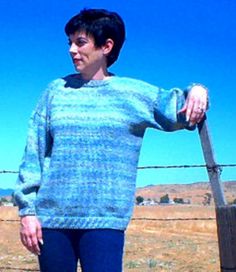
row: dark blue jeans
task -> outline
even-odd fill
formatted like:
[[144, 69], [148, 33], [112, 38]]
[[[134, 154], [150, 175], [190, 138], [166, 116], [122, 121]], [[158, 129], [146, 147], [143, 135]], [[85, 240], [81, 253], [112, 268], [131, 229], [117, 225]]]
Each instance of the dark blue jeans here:
[[39, 257], [40, 272], [77, 272], [77, 262], [79, 261], [83, 272], [122, 272], [122, 262], [124, 242], [124, 231], [108, 229], [75, 230], [71, 229], [43, 229], [43, 239], [44, 243], [41, 247], [41, 253]]

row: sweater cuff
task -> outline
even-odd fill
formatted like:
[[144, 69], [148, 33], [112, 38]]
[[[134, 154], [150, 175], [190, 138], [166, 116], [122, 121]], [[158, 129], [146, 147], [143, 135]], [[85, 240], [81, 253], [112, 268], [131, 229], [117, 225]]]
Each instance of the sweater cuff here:
[[35, 215], [36, 213], [34, 208], [30, 207], [24, 207], [26, 208], [19, 209], [19, 213], [18, 213], [20, 217], [26, 216], [29, 215]]

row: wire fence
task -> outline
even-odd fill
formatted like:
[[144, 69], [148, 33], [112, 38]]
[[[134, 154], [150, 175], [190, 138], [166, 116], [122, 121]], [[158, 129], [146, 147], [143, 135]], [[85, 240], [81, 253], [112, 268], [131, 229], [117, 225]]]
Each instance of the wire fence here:
[[[212, 166], [211, 166], [204, 164], [194, 164], [192, 165], [161, 165], [143, 166], [139, 166], [138, 165], [137, 170], [160, 169], [171, 169], [192, 168], [205, 168], [209, 171], [217, 171], [222, 172], [223, 168], [228, 167], [236, 167], [236, 164], [219, 164]], [[147, 218], [144, 217], [140, 218], [133, 218], [130, 220], [135, 221], [213, 221], [217, 219], [214, 217], [198, 218], [194, 217], [190, 218]], [[6, 266], [0, 266], [0, 271], [35, 271], [35, 272], [40, 271], [39, 269], [19, 268], [20, 267]], [[20, 171], [10, 170], [0, 170], [0, 174], [18, 174], [19, 172]], [[0, 219], [0, 222], [9, 223], [19, 223], [19, 219]]]
[[[228, 167], [236, 167], [236, 164], [217, 164], [213, 166], [208, 165], [204, 164], [194, 164], [190, 165], [162, 165], [144, 166], [138, 166], [137, 168], [138, 170], [155, 169], [167, 169], [184, 168], [203, 168], [215, 170], [213, 169], [216, 168], [216, 167], [222, 170], [223, 168]], [[20, 171], [12, 170], [0, 170], [0, 174], [18, 174], [19, 172]]]
[[1, 272], [6, 271], [14, 271], [18, 272], [23, 271], [29, 272], [27, 271], [31, 272], [31, 271], [35, 272], [40, 271], [39, 269], [35, 269], [23, 268], [16, 267], [4, 266], [0, 266], [0, 270]]
[[[139, 170], [158, 169], [172, 169], [191, 168], [205, 168], [212, 171], [218, 171], [222, 172], [223, 168], [228, 167], [236, 167], [236, 164], [217, 164], [213, 166], [211, 166], [204, 164], [193, 164], [191, 165], [162, 165], [142, 166], [138, 166], [137, 169]], [[134, 218], [130, 219], [136, 221], [138, 220], [155, 221], [172, 221], [191, 220], [215, 220], [216, 218], [214, 217], [212, 218]], [[20, 171], [12, 170], [0, 170], [0, 174], [18, 174], [19, 172]], [[6, 220], [0, 219], [0, 223], [1, 221], [8, 222], [19, 222], [19, 220], [15, 220], [9, 219], [11, 220]]]
[[[147, 171], [146, 173], [148, 174], [148, 171], [151, 170], [164, 169], [162, 170], [169, 169], [177, 170], [186, 169], [198, 169], [196, 168], [206, 169], [208, 173], [218, 173], [220, 177], [222, 173], [224, 168], [234, 168], [236, 167], [236, 163], [231, 163], [229, 164], [216, 164], [212, 165], [202, 164], [192, 164], [172, 165], [147, 165], [139, 166], [137, 167], [138, 173], [140, 173], [146, 170]], [[0, 177], [4, 174], [14, 175], [19, 174], [19, 171], [15, 170], [1, 169], [0, 172]], [[172, 182], [170, 182], [170, 175], [166, 178], [169, 179], [168, 184], [172, 183], [176, 183], [174, 182], [172, 177]], [[5, 180], [0, 178], [0, 188], [1, 186], [1, 182]], [[186, 176], [182, 176], [186, 181]], [[225, 174], [227, 175], [227, 170]], [[229, 171], [228, 174], [229, 176]]]
[[213, 169], [217, 167], [221, 169], [223, 169], [225, 167], [236, 167], [236, 164], [217, 164], [213, 166], [211, 166], [204, 164], [195, 164], [193, 165], [164, 165], [145, 166], [141, 166], [137, 167], [138, 170], [153, 169], [163, 169], [180, 168], [200, 168]]
[[[198, 218], [194, 217], [190, 218], [147, 218], [143, 217], [141, 218], [132, 218], [131, 221], [207, 221], [216, 220], [216, 218], [214, 217]], [[0, 219], [0, 222], [12, 222], [10, 223], [16, 222], [20, 222], [20, 220], [14, 219]]]

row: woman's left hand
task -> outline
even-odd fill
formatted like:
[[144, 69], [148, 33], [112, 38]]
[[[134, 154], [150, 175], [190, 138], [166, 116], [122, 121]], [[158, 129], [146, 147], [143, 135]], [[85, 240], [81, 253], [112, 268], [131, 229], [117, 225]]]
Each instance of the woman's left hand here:
[[200, 122], [204, 116], [208, 106], [208, 90], [201, 85], [197, 85], [196, 83], [190, 90], [186, 99], [186, 101], [183, 107], [179, 112], [180, 113], [185, 113], [186, 115], [186, 121], [190, 123], [189, 124], [190, 126], [195, 125], [195, 124]]

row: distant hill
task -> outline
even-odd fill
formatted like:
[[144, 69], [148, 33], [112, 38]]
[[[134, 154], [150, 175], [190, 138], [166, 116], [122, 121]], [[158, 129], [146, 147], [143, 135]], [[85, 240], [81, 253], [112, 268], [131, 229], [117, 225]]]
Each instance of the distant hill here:
[[12, 196], [11, 195], [13, 191], [14, 190], [9, 188], [7, 189], [1, 189], [0, 187], [0, 197], [8, 196]]
[[[142, 196], [146, 201], [148, 198], [154, 200], [159, 201], [163, 195], [168, 194], [171, 199], [178, 198], [182, 198], [185, 200], [190, 202], [191, 204], [202, 205], [206, 194], [212, 194], [211, 186], [209, 182], [196, 182], [198, 183], [184, 184], [176, 184], [154, 185], [149, 185], [141, 188], [137, 188], [136, 192], [136, 196]], [[228, 202], [232, 202], [236, 197], [236, 181], [232, 181], [228, 182], [223, 182], [223, 188], [225, 196]], [[214, 203], [214, 201], [211, 201], [212, 206]]]
[[[176, 184], [154, 185], [150, 185], [136, 189], [136, 196], [142, 196], [146, 200], [149, 198], [154, 200], [159, 201], [163, 195], [168, 194], [171, 199], [178, 198], [182, 198], [185, 200], [190, 202], [191, 204], [202, 205], [204, 200], [204, 196], [208, 193], [208, 194], [212, 194], [211, 187], [209, 182], [196, 182], [198, 183], [184, 184]], [[232, 181], [228, 182], [222, 182], [224, 191], [227, 201], [231, 202], [236, 199], [236, 181]], [[13, 189], [8, 188], [8, 189], [0, 189], [0, 197], [11, 196]], [[211, 202], [212, 206], [214, 203], [212, 200]]]

